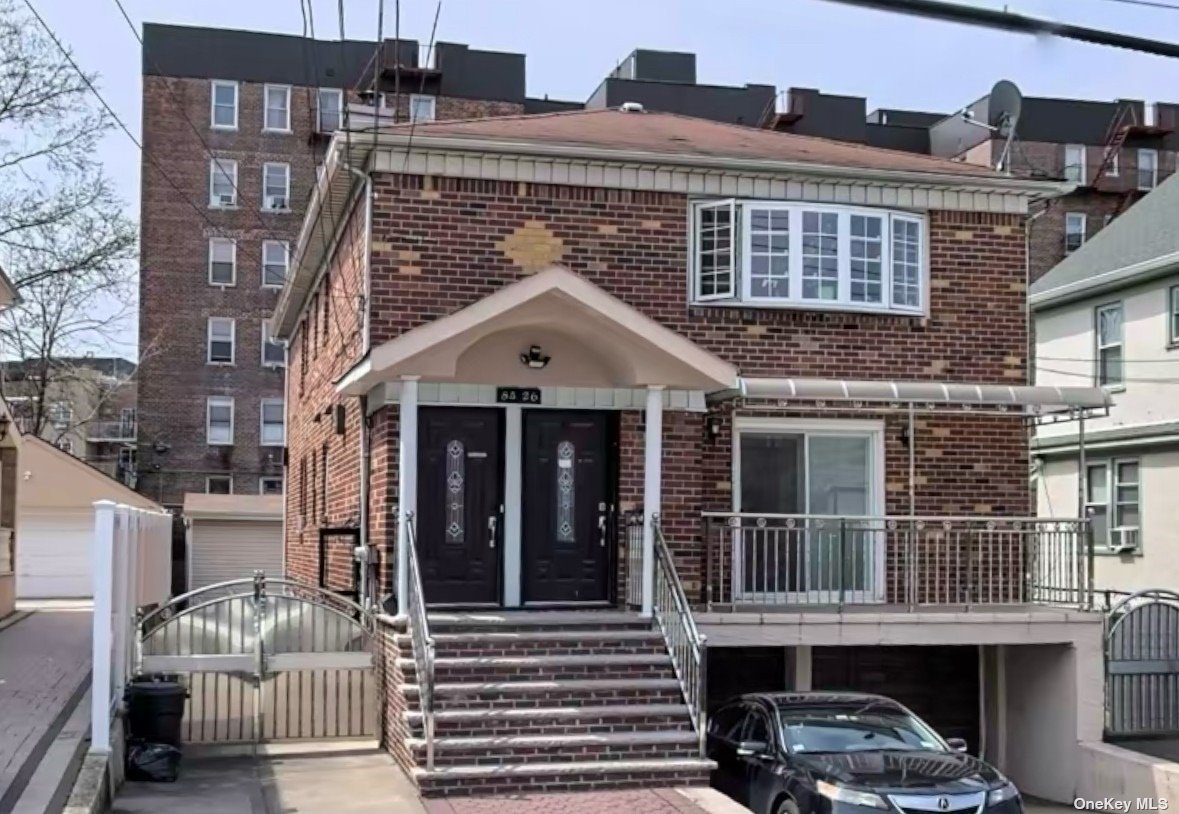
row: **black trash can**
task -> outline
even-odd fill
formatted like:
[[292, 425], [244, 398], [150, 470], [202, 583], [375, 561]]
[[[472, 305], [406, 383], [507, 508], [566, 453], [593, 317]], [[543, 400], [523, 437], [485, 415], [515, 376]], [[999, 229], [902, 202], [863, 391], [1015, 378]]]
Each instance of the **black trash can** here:
[[186, 688], [176, 680], [166, 680], [172, 677], [144, 676], [133, 680], [126, 690], [128, 735], [131, 739], [150, 743], [180, 746], [181, 726], [187, 694]]

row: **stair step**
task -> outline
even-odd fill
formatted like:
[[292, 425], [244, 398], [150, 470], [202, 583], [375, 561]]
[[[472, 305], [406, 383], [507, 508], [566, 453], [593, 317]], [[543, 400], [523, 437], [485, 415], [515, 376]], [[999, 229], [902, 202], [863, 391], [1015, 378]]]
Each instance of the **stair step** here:
[[[514, 707], [518, 708], [560, 706], [573, 704], [592, 705], [679, 703], [683, 698], [679, 681], [674, 678], [640, 678], [636, 679], [575, 679], [571, 680], [444, 683], [435, 685], [435, 705], [440, 709]], [[403, 685], [403, 691], [412, 704], [416, 704], [421, 692], [417, 684]]]
[[[592, 692], [614, 690], [651, 690], [680, 690], [679, 680], [672, 678], [652, 679], [584, 679], [562, 680], [437, 683], [434, 688], [435, 698], [454, 696], [464, 696], [483, 693], [494, 693], [526, 695], [560, 691], [577, 692]], [[405, 684], [403, 689], [407, 696], [416, 698], [421, 688], [416, 684]]]
[[[506, 680], [513, 678], [528, 680], [583, 679], [602, 678], [668, 678], [674, 675], [671, 659], [665, 649], [659, 652], [639, 653], [530, 655], [459, 656], [438, 658], [435, 662], [435, 677], [438, 682], [483, 681]], [[397, 662], [407, 683], [416, 681], [416, 665], [412, 659], [402, 657]]]
[[532, 792], [637, 787], [642, 786], [670, 786], [707, 785], [709, 772], [717, 765], [712, 761], [698, 758], [657, 758], [561, 762], [528, 762], [499, 765], [471, 765], [437, 766], [431, 770], [416, 768], [412, 774], [424, 795], [430, 797], [525, 790]]
[[[572, 654], [529, 656], [472, 656], [440, 657], [435, 660], [435, 674], [442, 668], [473, 668], [566, 666], [670, 664], [670, 656], [664, 652], [653, 654], [629, 654], [588, 655]], [[417, 666], [412, 658], [398, 658], [398, 665], [404, 669]]]
[[[589, 733], [577, 734], [540, 734], [501, 736], [448, 736], [435, 738], [435, 750], [457, 750], [483, 749], [490, 750], [517, 747], [560, 747], [683, 744], [694, 745], [698, 743], [695, 733], [689, 730], [671, 730], [667, 731]], [[412, 748], [424, 748], [426, 744], [425, 738], [411, 737], [405, 742]]]
[[610, 641], [650, 641], [663, 642], [662, 634], [654, 630], [625, 628], [621, 629], [554, 630], [542, 629], [531, 631], [496, 631], [439, 633], [433, 635], [437, 645], [456, 643], [479, 642], [499, 643], [512, 642], [573, 642], [605, 640]]
[[[531, 720], [539, 719], [618, 718], [641, 716], [666, 716], [688, 720], [686, 705], [681, 704], [648, 704], [522, 708], [437, 710], [434, 714], [435, 722], [454, 721]], [[415, 724], [421, 721], [422, 715], [420, 711], [413, 710], [403, 713], [408, 721]]]
[[489, 611], [472, 612], [430, 612], [427, 617], [431, 633], [439, 633], [451, 630], [491, 629], [584, 628], [603, 628], [610, 627], [651, 629], [651, 621], [634, 613], [613, 610], [537, 611]]

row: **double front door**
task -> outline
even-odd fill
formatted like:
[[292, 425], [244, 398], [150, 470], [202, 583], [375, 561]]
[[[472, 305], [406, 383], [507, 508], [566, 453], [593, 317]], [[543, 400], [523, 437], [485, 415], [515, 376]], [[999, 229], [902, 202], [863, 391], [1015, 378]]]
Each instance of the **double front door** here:
[[[609, 537], [612, 506], [610, 422], [608, 414], [550, 410], [525, 411], [509, 433], [504, 410], [489, 408], [422, 408], [419, 419], [418, 505], [415, 526], [425, 596], [432, 605], [500, 605], [507, 595], [518, 595], [524, 604], [601, 602], [609, 599], [611, 564]], [[507, 493], [520, 495], [515, 506], [505, 505]], [[508, 478], [516, 479], [515, 488], [505, 489]], [[505, 562], [520, 564], [505, 574]]]

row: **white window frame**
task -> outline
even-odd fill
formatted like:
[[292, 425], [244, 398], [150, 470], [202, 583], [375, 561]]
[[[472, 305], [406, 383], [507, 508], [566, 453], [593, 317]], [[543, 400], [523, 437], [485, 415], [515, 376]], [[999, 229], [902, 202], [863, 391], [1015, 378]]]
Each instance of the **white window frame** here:
[[[260, 359], [262, 367], [271, 368], [286, 368], [286, 346], [281, 340], [271, 340], [270, 335], [269, 320], [263, 320], [261, 323], [261, 355]], [[282, 352], [282, 360], [278, 361], [268, 360], [266, 357], [266, 350], [268, 345], [277, 346]]]
[[[1066, 254], [1075, 251], [1083, 246], [1087, 238], [1087, 214], [1082, 212], [1065, 212], [1064, 250]], [[1070, 226], [1079, 224], [1079, 233], [1080, 239], [1076, 246], [1070, 248], [1069, 239], [1070, 234], [1077, 233], [1070, 229]]]
[[277, 481], [280, 487], [277, 494], [282, 495], [285, 493], [285, 477], [280, 475], [278, 476], [261, 476], [258, 483], [259, 495], [275, 494], [266, 492], [266, 482], [271, 481]]
[[344, 93], [342, 89], [334, 88], [324, 88], [322, 87], [317, 89], [316, 103], [316, 130], [321, 133], [328, 132], [335, 132], [325, 130], [323, 123], [323, 93], [335, 94], [336, 98], [336, 105], [335, 114], [337, 123], [337, 127], [342, 126], [343, 116], [343, 107]]
[[[1065, 144], [1064, 149], [1064, 158], [1063, 165], [1065, 178], [1079, 185], [1085, 185], [1087, 181], [1087, 147], [1083, 144]], [[1076, 168], [1075, 173], [1070, 172], [1072, 168]], [[1075, 154], [1079, 152], [1079, 156]]]
[[62, 437], [57, 440], [54, 445], [60, 450], [68, 454], [73, 455], [74, 451], [73, 439], [66, 437]]
[[[264, 87], [263, 100], [263, 119], [262, 128], [263, 132], [286, 133], [291, 133], [291, 107], [292, 89], [290, 85], [266, 83]], [[269, 126], [269, 115], [270, 109], [269, 102], [271, 90], [282, 90], [285, 94], [285, 125], [280, 128]]]
[[[234, 445], [235, 427], [235, 402], [233, 397], [223, 396], [208, 396], [206, 400], [206, 444], [212, 446], [230, 446]], [[214, 440], [212, 434], [212, 411], [214, 407], [225, 407], [229, 407], [229, 435], [228, 440]]]
[[[261, 207], [263, 211], [274, 212], [289, 212], [291, 208], [290, 192], [291, 184], [291, 168], [289, 163], [283, 162], [264, 162], [262, 170], [262, 198]], [[284, 206], [275, 208], [270, 205], [272, 197], [281, 197], [272, 195], [268, 190], [267, 179], [268, 172], [273, 169], [281, 169], [283, 173], [283, 191], [281, 196]]]
[[[410, 122], [431, 122], [436, 120], [437, 99], [434, 95], [420, 94], [411, 94], [409, 98], [408, 113]], [[418, 104], [428, 104], [429, 109], [429, 113], [428, 117], [419, 117], [415, 115]]]
[[[731, 492], [732, 510], [741, 513], [741, 436], [747, 434], [798, 434], [806, 437], [837, 436], [866, 437], [869, 441], [869, 479], [870, 493], [867, 500], [870, 516], [881, 517], [885, 515], [885, 427], [883, 421], [864, 419], [816, 419], [740, 416], [735, 419], [731, 445], [732, 488]], [[872, 593], [849, 591], [845, 597], [860, 602], [882, 602], [885, 597], [885, 544], [879, 543], [873, 552], [874, 568], [872, 583], [876, 590]], [[825, 599], [828, 591], [815, 590], [781, 594], [757, 594], [756, 599], [765, 601], [792, 602], [808, 601], [812, 603]], [[734, 545], [733, 575], [743, 573], [740, 562], [741, 545]], [[809, 472], [809, 439], [804, 444], [804, 466]]]
[[[1137, 150], [1138, 164], [1138, 174], [1136, 180], [1136, 185], [1139, 190], [1152, 190], [1158, 186], [1159, 155], [1157, 150], [1148, 148], [1141, 148]], [[1151, 176], [1151, 183], [1147, 186], [1142, 185], [1142, 172], [1143, 156], [1151, 156], [1152, 167]]]
[[[233, 494], [233, 478], [232, 474], [219, 474], [206, 476], [206, 494]], [[215, 492], [211, 491], [211, 486], [214, 481], [225, 481], [228, 485], [228, 491], [224, 492]]]
[[[285, 402], [284, 398], [261, 398], [259, 405], [259, 445], [269, 447], [280, 447], [285, 445], [285, 431], [286, 425]], [[280, 440], [276, 441], [266, 439], [266, 432], [265, 409], [268, 405], [272, 407], [276, 405], [282, 409], [282, 436]]]
[[1119, 163], [1120, 155], [1120, 148], [1113, 149], [1111, 158], [1105, 173], [1106, 177], [1120, 177], [1120, 167]]
[[[870, 312], [919, 316], [927, 314], [929, 297], [929, 233], [927, 217], [909, 212], [878, 208], [749, 199], [701, 200], [691, 201], [689, 209], [690, 259], [690, 287], [692, 302], [727, 306]], [[790, 237], [788, 294], [784, 297], [754, 297], [752, 291], [751, 261], [752, 243], [752, 209], [789, 212], [789, 233]], [[802, 299], [803, 255], [803, 214], [812, 213], [835, 213], [838, 219], [838, 298], [830, 299]], [[700, 214], [704, 209], [730, 209], [736, 251], [731, 258], [732, 284], [711, 295], [700, 295]], [[881, 221], [881, 302], [864, 302], [851, 300], [851, 220], [853, 216], [876, 218]], [[918, 304], [898, 303], [894, 286], [897, 280], [894, 253], [894, 236], [899, 223], [916, 225], [920, 244], [918, 255]]]
[[[237, 160], [212, 157], [209, 164], [209, 207], [216, 209], [233, 209], [237, 207], [239, 202], [238, 189], [238, 164]], [[219, 197], [215, 192], [215, 181], [218, 167], [225, 169], [230, 178], [230, 193], [233, 199], [230, 204], [222, 204]]]
[[[234, 366], [236, 358], [236, 320], [228, 317], [208, 317], [207, 323], [206, 364], [220, 366]], [[213, 360], [214, 324], [225, 325], [227, 322], [229, 326], [230, 360]], [[225, 338], [220, 338], [215, 341], [224, 342]]]
[[[1116, 301], [1097, 306], [1094, 310], [1094, 331], [1095, 365], [1094, 380], [1096, 385], [1104, 388], [1109, 391], [1120, 391], [1125, 389], [1125, 320], [1124, 305], [1122, 301]], [[1120, 381], [1111, 384], [1102, 382], [1102, 351], [1111, 348], [1121, 348], [1121, 358]], [[1116, 309], [1121, 315], [1120, 324], [1121, 334], [1117, 342], [1102, 343], [1100, 320], [1102, 312]]]
[[[1141, 458], [1136, 457], [1116, 457], [1089, 461], [1086, 465], [1085, 501], [1086, 515], [1093, 509], [1100, 508], [1104, 510], [1106, 521], [1106, 540], [1092, 540], [1095, 553], [1113, 553], [1110, 544], [1114, 530], [1123, 529], [1136, 529], [1136, 547], [1132, 553], [1141, 555], [1143, 546], [1143, 521], [1145, 517], [1143, 509], [1143, 470]], [[1091, 496], [1092, 492], [1093, 480], [1090, 476], [1092, 470], [1099, 467], [1104, 470], [1105, 486], [1105, 501], [1101, 503], [1093, 501]], [[1132, 505], [1136, 507], [1139, 521], [1137, 526], [1123, 526], [1118, 523], [1120, 512], [1118, 508], [1123, 505]], [[1123, 483], [1120, 479], [1121, 465], [1132, 464], [1137, 467], [1137, 480], [1131, 483]], [[1137, 499], [1133, 504], [1119, 500], [1119, 489], [1123, 486], [1131, 486], [1137, 488]]]
[[70, 426], [73, 419], [73, 409], [71, 404], [67, 401], [59, 401], [50, 402], [48, 412], [48, 423], [56, 429], [64, 429]]
[[[236, 286], [237, 250], [237, 239], [215, 236], [208, 239], [208, 281], [210, 285], [223, 288]], [[229, 244], [230, 251], [231, 276], [228, 282], [216, 281], [213, 276], [214, 256], [214, 244], [221, 245]]]
[[1168, 299], [1168, 307], [1166, 312], [1168, 317], [1168, 346], [1172, 348], [1179, 348], [1179, 284], [1169, 286], [1167, 295]]
[[[238, 129], [239, 119], [239, 107], [240, 93], [238, 81], [229, 80], [219, 80], [215, 79], [210, 81], [210, 128], [216, 130], [223, 130], [234, 131]], [[231, 88], [233, 92], [233, 124], [218, 124], [216, 120], [216, 111], [217, 107], [216, 98], [217, 88]]]
[[[261, 283], [263, 288], [281, 289], [285, 284], [288, 275], [290, 270], [290, 256], [289, 243], [285, 241], [267, 240], [262, 241], [261, 260]], [[282, 282], [276, 284], [267, 282], [267, 274], [266, 270], [267, 262], [267, 253], [269, 249], [279, 245], [282, 248], [284, 257], [284, 269]]]

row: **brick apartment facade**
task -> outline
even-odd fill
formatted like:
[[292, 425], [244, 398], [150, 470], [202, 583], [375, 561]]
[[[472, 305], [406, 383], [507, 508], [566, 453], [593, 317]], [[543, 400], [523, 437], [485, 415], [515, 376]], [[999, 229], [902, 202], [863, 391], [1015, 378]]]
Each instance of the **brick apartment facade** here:
[[[1027, 432], [1023, 410], [935, 409], [912, 398], [913, 417], [895, 404], [803, 395], [804, 383], [907, 382], [1011, 395], [1028, 383], [1025, 229], [1029, 204], [1064, 187], [1006, 177], [977, 166], [652, 113], [601, 111], [420, 126], [410, 148], [404, 127], [385, 130], [371, 149], [336, 143], [308, 222], [334, 217], [345, 225], [333, 246], [307, 230], [272, 324], [289, 343], [286, 563], [293, 577], [319, 579], [321, 533], [359, 528], [376, 585], [355, 585], [351, 542], [326, 547], [326, 587], [371, 592], [392, 615], [382, 620], [385, 746], [428, 795], [701, 782], [705, 769], [680, 718], [666, 717], [668, 665], [657, 644], [624, 644], [646, 627], [634, 610], [649, 602], [645, 562], [661, 539], [714, 651], [778, 652], [777, 676], [749, 668], [745, 685], [774, 689], [868, 689], [895, 693], [950, 732], [977, 744], [987, 724], [966, 714], [1001, 667], [989, 647], [1002, 639], [1032, 649], [1063, 634], [1022, 616], [1018, 632], [1001, 624], [922, 625], [921, 607], [946, 601], [1026, 603], [1022, 530], [1029, 508]], [[796, 534], [794, 516], [818, 551], [834, 541], [815, 517], [841, 516], [837, 624], [788, 626], [798, 639], [775, 638], [754, 612], [721, 619], [713, 604], [834, 601], [824, 573], [757, 564], [735, 534], [759, 512], [780, 535]], [[755, 299], [737, 285], [718, 302], [705, 293], [704, 254], [741, 243], [728, 262], [743, 285], [753, 286], [756, 247], [786, 256], [793, 287], [821, 267], [801, 258], [824, 250], [839, 256], [838, 303]], [[428, 615], [440, 649], [430, 678], [412, 644], [416, 582], [406, 562], [412, 542], [426, 602], [461, 609]], [[887, 292], [866, 305], [847, 301], [858, 245], [873, 239], [877, 223]], [[843, 598], [918, 611], [872, 629], [844, 632]], [[1002, 768], [1052, 797], [1072, 783], [1072, 763], [1050, 778], [1021, 765]], [[457, 693], [436, 699], [441, 752], [434, 756], [421, 700], [428, 680]], [[934, 544], [919, 550], [892, 531], [905, 517], [930, 519]], [[1082, 710], [1049, 747], [1069, 752], [1094, 725]], [[990, 737], [988, 748], [1044, 725], [1025, 715]], [[715, 208], [741, 231], [709, 239], [704, 213]], [[916, 300], [894, 286], [906, 262], [922, 268]], [[1080, 617], [1069, 646], [1096, 648], [1099, 627]], [[367, 168], [369, 182], [340, 175], [343, 156]], [[557, 562], [562, 541], [580, 545], [572, 571]], [[818, 462], [824, 439], [842, 448], [831, 469]], [[546, 608], [572, 605], [588, 610], [543, 621]], [[961, 548], [963, 518], [986, 532]], [[610, 732], [609, 742], [580, 747], [590, 732]], [[793, 443], [806, 443], [805, 464], [790, 457]], [[532, 681], [557, 682], [536, 701]], [[802, 550], [789, 543], [774, 549], [787, 560]], [[339, 308], [365, 292], [366, 309]], [[719, 535], [703, 515], [723, 514]], [[890, 665], [863, 676], [854, 665]], [[931, 695], [961, 702], [931, 705]], [[544, 731], [556, 742], [528, 741]]]
[[[317, 120], [319, 88], [341, 91], [351, 105], [371, 100], [376, 43], [309, 41], [297, 37], [159, 25], [145, 26], [143, 78], [143, 160], [141, 194], [140, 346], [144, 357], [139, 376], [139, 490], [169, 506], [180, 505], [186, 492], [224, 491], [251, 494], [282, 489], [283, 445], [272, 428], [263, 439], [262, 403], [281, 405], [285, 385], [281, 346], [271, 347], [269, 359], [263, 359], [263, 324], [273, 311], [281, 286], [263, 285], [263, 243], [293, 247], [327, 139]], [[417, 42], [403, 41], [400, 50], [385, 44], [382, 117], [392, 117], [395, 97], [401, 121], [409, 119], [411, 95], [423, 90], [437, 119], [521, 113], [523, 109], [523, 57], [472, 51], [463, 46], [439, 43], [436, 70], [419, 70]], [[213, 159], [236, 162], [236, 204], [225, 209], [211, 205], [211, 163]], [[213, 284], [210, 272], [211, 238], [233, 240], [235, 256], [231, 284]], [[287, 168], [287, 209], [266, 210], [262, 177], [267, 164]], [[265, 129], [266, 88], [288, 88], [289, 128]], [[209, 398], [233, 405], [229, 442], [208, 442]], [[210, 318], [232, 328], [231, 362], [210, 362]], [[212, 97], [216, 82], [233, 88], [234, 126], [214, 126]], [[393, 53], [401, 53], [400, 97], [394, 96]]]

